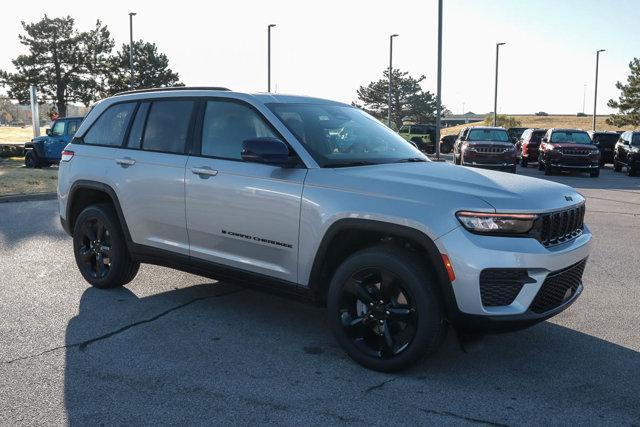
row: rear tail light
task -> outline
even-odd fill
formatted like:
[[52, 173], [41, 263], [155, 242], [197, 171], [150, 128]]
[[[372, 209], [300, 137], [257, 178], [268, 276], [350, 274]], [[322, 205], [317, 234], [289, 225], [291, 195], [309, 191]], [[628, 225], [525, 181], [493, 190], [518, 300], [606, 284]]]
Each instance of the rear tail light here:
[[69, 162], [73, 157], [74, 156], [74, 152], [69, 150], [64, 150], [62, 153], [61, 157], [61, 161], [64, 162]]

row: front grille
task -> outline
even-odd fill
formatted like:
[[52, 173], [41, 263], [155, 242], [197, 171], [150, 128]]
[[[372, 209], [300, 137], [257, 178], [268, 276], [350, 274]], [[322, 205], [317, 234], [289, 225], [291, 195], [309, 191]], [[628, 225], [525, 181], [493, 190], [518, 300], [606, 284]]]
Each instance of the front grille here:
[[541, 243], [546, 246], [551, 246], [566, 242], [578, 236], [582, 233], [584, 225], [585, 205], [580, 205], [566, 210], [542, 214], [536, 219], [533, 232]]
[[560, 150], [563, 155], [566, 155], [588, 156], [590, 154], [590, 150], [583, 149], [577, 148], [564, 148]]
[[539, 314], [545, 313], [558, 307], [573, 297], [578, 289], [582, 282], [582, 277], [586, 264], [586, 258], [578, 263], [559, 271], [550, 273], [545, 280], [530, 306], [530, 310]]
[[479, 153], [492, 154], [498, 154], [503, 153], [507, 150], [503, 147], [474, 147], [475, 151]]
[[527, 271], [523, 269], [484, 269], [480, 275], [480, 288], [482, 304], [487, 307], [504, 306], [510, 305], [517, 296], [525, 283], [531, 283], [535, 281], [527, 275]]

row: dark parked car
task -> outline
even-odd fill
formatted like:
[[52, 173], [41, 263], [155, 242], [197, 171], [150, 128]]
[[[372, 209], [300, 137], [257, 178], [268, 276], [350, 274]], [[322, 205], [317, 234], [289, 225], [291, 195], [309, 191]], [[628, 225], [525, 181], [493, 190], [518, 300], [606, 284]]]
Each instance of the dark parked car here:
[[453, 134], [455, 135], [448, 135], [441, 137], [441, 152], [445, 154], [449, 154], [453, 151], [453, 147], [458, 136], [458, 135]]
[[496, 127], [474, 127], [476, 126], [462, 129], [454, 145], [454, 163], [465, 166], [484, 167], [489, 168], [506, 170], [512, 173], [516, 173], [516, 150], [514, 144], [512, 144], [507, 132], [504, 128]]
[[542, 139], [546, 133], [547, 129], [527, 129], [522, 135], [517, 145], [522, 157], [520, 161], [523, 167], [527, 167], [529, 162], [538, 162], [538, 153], [540, 144]]
[[591, 138], [593, 143], [599, 148], [601, 157], [600, 160], [600, 166], [602, 167], [606, 163], [613, 163], [614, 155], [614, 148], [620, 136], [618, 132], [608, 131], [598, 132], [590, 131], [589, 134]]
[[640, 131], [628, 131], [621, 134], [619, 139], [614, 148], [614, 158], [613, 162], [614, 166], [614, 171], [618, 172], [621, 171], [624, 165], [627, 169], [628, 175], [633, 176], [640, 172]]
[[66, 117], [58, 119], [53, 123], [51, 128], [46, 130], [46, 135], [33, 138], [29, 143], [25, 144], [25, 166], [28, 168], [38, 168], [59, 163], [61, 158], [61, 154], [65, 146], [70, 142], [84, 117]]
[[520, 139], [522, 135], [528, 128], [526, 127], [513, 127], [506, 130], [511, 140], [514, 144]]
[[589, 172], [591, 177], [595, 177], [599, 176], [600, 166], [600, 152], [597, 147], [593, 144], [589, 135], [586, 131], [575, 129], [561, 129], [553, 128], [548, 130], [542, 140], [539, 150], [539, 160], [538, 164], [539, 170], [544, 170], [546, 175], [550, 175], [557, 170], [576, 170], [585, 172]]

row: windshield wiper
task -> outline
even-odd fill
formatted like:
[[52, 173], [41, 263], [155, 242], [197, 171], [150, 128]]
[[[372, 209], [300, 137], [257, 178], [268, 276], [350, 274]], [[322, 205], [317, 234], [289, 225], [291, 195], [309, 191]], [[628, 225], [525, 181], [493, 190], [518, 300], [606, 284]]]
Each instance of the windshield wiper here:
[[393, 163], [400, 163], [419, 162], [427, 162], [427, 160], [423, 158], [415, 157], [411, 158], [406, 158], [393, 161]]
[[363, 166], [370, 165], [376, 165], [380, 163], [362, 160], [357, 160], [359, 161], [349, 161], [343, 162], [329, 163], [324, 165], [324, 167], [336, 168], [341, 167]]

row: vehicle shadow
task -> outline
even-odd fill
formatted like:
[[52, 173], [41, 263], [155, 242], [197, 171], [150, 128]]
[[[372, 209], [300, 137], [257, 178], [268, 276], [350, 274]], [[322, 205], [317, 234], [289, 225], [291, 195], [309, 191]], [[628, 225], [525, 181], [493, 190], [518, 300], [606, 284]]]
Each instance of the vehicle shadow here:
[[66, 332], [64, 395], [70, 425], [109, 424], [300, 423], [327, 424], [344, 423], [391, 424], [431, 422], [481, 422], [495, 425], [521, 423], [543, 424], [552, 422], [633, 423], [640, 419], [640, 353], [610, 342], [548, 322], [521, 332], [486, 338], [484, 348], [468, 355], [461, 351], [451, 333], [442, 351], [410, 370], [399, 374], [385, 374], [366, 370], [355, 364], [338, 348], [327, 328], [323, 309], [226, 284], [204, 284], [139, 298], [127, 289], [105, 291], [89, 288], [82, 295], [78, 314], [69, 322]]

